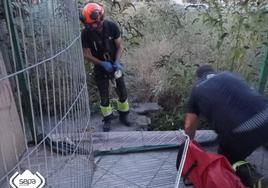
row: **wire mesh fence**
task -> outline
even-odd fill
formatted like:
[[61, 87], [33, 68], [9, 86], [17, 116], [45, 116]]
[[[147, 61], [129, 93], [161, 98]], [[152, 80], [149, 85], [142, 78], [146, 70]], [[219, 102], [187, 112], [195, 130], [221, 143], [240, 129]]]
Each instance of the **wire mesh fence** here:
[[[96, 170], [93, 179], [92, 186], [97, 188], [108, 187], [118, 188], [123, 187], [145, 187], [174, 188], [183, 187], [180, 181], [180, 179], [189, 143], [189, 138], [181, 131], [135, 131], [131, 132], [121, 132], [99, 133], [94, 134], [93, 138], [94, 146], [99, 150], [95, 150], [96, 162]], [[178, 171], [176, 169], [176, 162], [179, 146], [183, 150]]]
[[[12, 0], [5, 0], [0, 4], [4, 10], [6, 32], [5, 47], [9, 53], [5, 54], [0, 53], [0, 70], [1, 74], [0, 79], [1, 92], [0, 97], [1, 108], [0, 117], [1, 124], [0, 131], [1, 136], [0, 143], [0, 187], [10, 187], [10, 178], [16, 172], [23, 173], [26, 169], [34, 173], [39, 172], [45, 179], [47, 187], [91, 187], [93, 168], [91, 134], [87, 133], [90, 117], [85, 73], [80, 38], [80, 28], [78, 17], [77, 2], [73, 0], [38, 0], [34, 1]], [[82, 143], [81, 140], [87, 140], [87, 144]]]

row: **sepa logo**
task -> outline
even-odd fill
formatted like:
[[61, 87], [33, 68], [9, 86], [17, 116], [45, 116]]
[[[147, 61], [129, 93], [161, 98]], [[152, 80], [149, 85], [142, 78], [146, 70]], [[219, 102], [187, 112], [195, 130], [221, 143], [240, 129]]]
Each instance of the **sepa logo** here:
[[42, 188], [45, 184], [45, 180], [43, 176], [39, 173], [37, 172], [34, 174], [28, 170], [26, 170], [21, 174], [20, 175], [17, 171], [10, 179], [10, 184], [12, 187], [13, 188]]

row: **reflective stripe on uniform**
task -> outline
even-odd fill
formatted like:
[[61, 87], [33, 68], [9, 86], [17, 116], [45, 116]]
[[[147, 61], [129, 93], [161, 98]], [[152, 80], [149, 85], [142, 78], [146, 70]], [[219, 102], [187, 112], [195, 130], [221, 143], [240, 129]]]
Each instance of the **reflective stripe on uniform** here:
[[100, 106], [101, 110], [103, 116], [106, 117], [112, 114], [112, 109], [110, 105], [108, 107]]
[[237, 161], [239, 162], [235, 162], [232, 166], [235, 171], [236, 171], [239, 166], [249, 163], [245, 161]]
[[129, 104], [127, 100], [126, 101], [122, 103], [123, 102], [117, 101], [118, 110], [122, 112], [126, 112], [129, 111]]
[[233, 133], [239, 133], [248, 132], [261, 127], [265, 126], [265, 124], [264, 124], [268, 117], [268, 108], [264, 110], [255, 115], [251, 118], [233, 130]]

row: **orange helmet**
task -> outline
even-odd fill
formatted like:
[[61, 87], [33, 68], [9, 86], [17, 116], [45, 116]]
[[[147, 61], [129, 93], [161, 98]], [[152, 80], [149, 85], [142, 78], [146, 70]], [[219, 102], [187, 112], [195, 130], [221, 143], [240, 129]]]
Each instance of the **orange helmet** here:
[[104, 10], [103, 5], [96, 3], [88, 3], [83, 9], [82, 13], [83, 19], [84, 24], [94, 25], [95, 24], [97, 25], [99, 23], [104, 19]]

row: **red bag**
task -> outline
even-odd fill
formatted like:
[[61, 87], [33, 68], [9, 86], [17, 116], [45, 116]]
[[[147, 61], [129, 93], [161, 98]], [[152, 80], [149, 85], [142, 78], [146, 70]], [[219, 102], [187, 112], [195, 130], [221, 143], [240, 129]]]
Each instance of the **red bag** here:
[[[189, 147], [187, 153], [186, 160], [183, 168], [182, 175], [184, 179], [188, 179], [193, 184], [195, 188], [245, 188], [245, 187], [240, 180], [236, 175], [232, 167], [228, 161], [223, 155], [205, 152], [199, 145], [195, 142], [190, 141]], [[181, 158], [179, 151], [177, 160]], [[179, 163], [177, 162], [177, 168]]]

